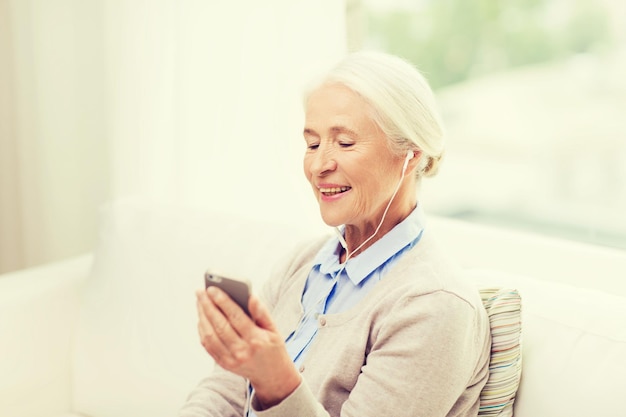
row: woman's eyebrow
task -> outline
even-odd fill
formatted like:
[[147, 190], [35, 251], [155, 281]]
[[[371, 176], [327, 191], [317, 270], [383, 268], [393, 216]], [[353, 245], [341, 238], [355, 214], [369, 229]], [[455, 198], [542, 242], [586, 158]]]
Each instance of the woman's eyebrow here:
[[357, 133], [351, 129], [347, 127], [343, 126], [335, 126], [331, 127], [330, 132], [334, 134], [346, 134], [352, 136], [357, 136]]
[[[329, 129], [329, 133], [333, 135], [342, 134], [346, 134], [352, 136], [358, 136], [356, 132], [349, 128], [342, 125], [333, 126]], [[318, 137], [320, 136], [314, 129], [310, 128], [304, 128], [303, 133], [305, 135], [315, 136]]]
[[314, 130], [310, 128], [304, 128], [303, 133], [303, 135], [307, 136], [314, 136], [319, 137], [319, 134]]

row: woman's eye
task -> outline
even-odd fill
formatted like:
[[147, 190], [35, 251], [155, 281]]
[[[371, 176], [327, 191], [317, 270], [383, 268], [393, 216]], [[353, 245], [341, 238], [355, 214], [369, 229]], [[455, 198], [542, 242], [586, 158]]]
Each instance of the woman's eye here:
[[350, 142], [340, 142], [340, 144], [339, 145], [343, 148], [347, 148], [353, 146], [354, 144]]
[[312, 150], [316, 150], [319, 146], [319, 144], [312, 143], [307, 145], [307, 149]]

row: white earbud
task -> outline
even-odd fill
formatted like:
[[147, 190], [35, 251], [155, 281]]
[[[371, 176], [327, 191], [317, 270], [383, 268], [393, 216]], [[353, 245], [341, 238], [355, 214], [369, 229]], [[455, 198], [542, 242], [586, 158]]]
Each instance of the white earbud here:
[[402, 175], [404, 175], [408, 166], [409, 161], [414, 158], [415, 154], [414, 151], [410, 150], [406, 152], [408, 153], [407, 154], [404, 163], [402, 171]]

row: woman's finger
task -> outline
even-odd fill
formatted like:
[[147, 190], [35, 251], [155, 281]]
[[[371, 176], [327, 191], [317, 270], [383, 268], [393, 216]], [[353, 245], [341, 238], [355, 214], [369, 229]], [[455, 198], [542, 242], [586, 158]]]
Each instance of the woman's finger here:
[[[253, 322], [237, 304], [223, 291], [214, 287], [207, 289], [207, 293], [214, 305], [218, 307], [230, 329], [236, 333], [237, 338], [245, 338], [251, 335], [255, 327]], [[232, 337], [232, 341], [236, 340], [235, 336], [225, 332], [225, 337]], [[220, 322], [218, 323], [213, 323], [217, 326], [221, 326], [226, 323]]]
[[213, 358], [221, 366], [226, 367], [233, 363], [233, 346], [228, 343], [224, 338], [225, 328], [221, 329], [217, 328], [214, 323], [221, 317], [222, 327], [228, 326], [228, 325], [220, 310], [213, 303], [204, 291], [198, 293], [197, 305], [198, 313], [198, 330], [202, 346]]
[[257, 296], [251, 295], [249, 304], [249, 308], [252, 318], [257, 326], [262, 328], [271, 332], [276, 332], [276, 328], [268, 309], [263, 304]]

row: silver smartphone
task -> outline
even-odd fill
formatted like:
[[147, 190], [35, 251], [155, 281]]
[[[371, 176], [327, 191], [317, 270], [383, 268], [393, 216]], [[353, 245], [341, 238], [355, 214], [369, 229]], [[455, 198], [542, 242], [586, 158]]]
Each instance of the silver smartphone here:
[[226, 276], [207, 270], [205, 274], [205, 288], [209, 288], [211, 285], [219, 288], [230, 296], [232, 300], [236, 302], [249, 317], [250, 313], [248, 309], [248, 305], [250, 294], [250, 286], [249, 282], [226, 277]]

